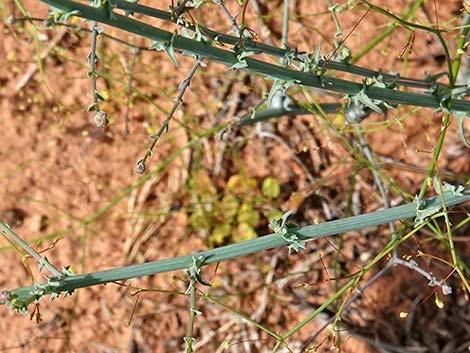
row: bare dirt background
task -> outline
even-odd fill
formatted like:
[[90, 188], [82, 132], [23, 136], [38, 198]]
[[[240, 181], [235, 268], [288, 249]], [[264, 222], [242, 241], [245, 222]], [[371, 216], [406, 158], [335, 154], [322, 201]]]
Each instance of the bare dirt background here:
[[[111, 125], [104, 130], [95, 128], [86, 109], [92, 100], [86, 62], [90, 39], [88, 32], [69, 30], [60, 26], [53, 30], [7, 18], [23, 18], [17, 4], [1, 1], [0, 64], [0, 120], [1, 124], [0, 165], [1, 218], [20, 235], [45, 250], [49, 260], [58, 266], [71, 264], [76, 272], [84, 273], [187, 254], [213, 246], [242, 240], [247, 233], [268, 234], [268, 215], [296, 208], [295, 221], [301, 225], [325, 220], [320, 199], [328, 204], [334, 219], [383, 207], [370, 171], [357, 163], [328, 124], [314, 117], [283, 118], [263, 125], [263, 129], [279, 139], [260, 138], [253, 126], [232, 131], [225, 143], [211, 136], [181, 154], [138, 188], [130, 189], [140, 178], [133, 171], [135, 162], [143, 156], [148, 144], [148, 134], [158, 129], [192, 63], [182, 56], [177, 70], [163, 53], [142, 51], [134, 67], [129, 118], [129, 134], [125, 134], [128, 71], [133, 55], [130, 48], [99, 38], [99, 88], [110, 96], [103, 106], [111, 118]], [[202, 314], [196, 321], [196, 336], [201, 352], [269, 352], [275, 340], [233, 312], [237, 311], [277, 333], [285, 333], [335, 292], [335, 281], [328, 281], [328, 277], [345, 277], [367, 263], [388, 240], [388, 228], [384, 227], [308, 244], [307, 250], [291, 257], [284, 248], [208, 267], [203, 273], [214, 283], [210, 289], [200, 288], [233, 310], [229, 311], [208, 300], [197, 301]], [[174, 273], [127, 281], [125, 285], [160, 290], [132, 296], [135, 290], [114, 284], [82, 289], [69, 298], [40, 303], [41, 323], [0, 308], [0, 352], [182, 352], [189, 316], [184, 273]], [[395, 268], [368, 289], [343, 318], [346, 331], [333, 342], [330, 337], [319, 349], [349, 352], [464, 352], [470, 343], [470, 305], [454, 280], [455, 295], [445, 298], [445, 309], [438, 310], [432, 297], [406, 320], [399, 319], [399, 312], [412, 310], [431, 290], [424, 279], [403, 268]], [[243, 72], [228, 71], [219, 64], [208, 64], [194, 79], [168, 134], [161, 139], [148, 166], [150, 172], [194, 137], [217, 124], [248, 112], [269, 90], [269, 82]], [[389, 160], [382, 170], [403, 193], [391, 192], [396, 202], [419, 191], [440, 127], [440, 115], [424, 108], [406, 117], [409, 108], [390, 112], [387, 118], [374, 114], [362, 124], [373, 151]], [[291, 6], [291, 45], [312, 52], [320, 42], [330, 51], [335, 28], [324, 2], [297, 0]], [[405, 75], [419, 78], [445, 70], [438, 41], [428, 34], [418, 32]], [[459, 139], [453, 120], [438, 168], [449, 182], [468, 182], [469, 154]], [[400, 29], [357, 63], [368, 68], [403, 72], [403, 61], [396, 58], [407, 42], [407, 31]], [[249, 5], [248, 24], [265, 41], [280, 42], [282, 1], [260, 1], [262, 18]], [[0, 241], [0, 288], [11, 289], [32, 284], [21, 258], [2, 237]], [[215, 230], [225, 219], [215, 211], [228, 193], [247, 211], [247, 222], [234, 221], [226, 238], [214, 238]], [[347, 42], [353, 53], [384, 29], [387, 19], [370, 12]], [[309, 338], [338, 307], [334, 307], [291, 337], [289, 343], [294, 352], [313, 345]], [[228, 24], [215, 4], [208, 4], [193, 14], [197, 20], [211, 28], [227, 32]], [[460, 1], [437, 2], [439, 22], [445, 24], [460, 12]], [[449, 258], [441, 243], [424, 233], [419, 244], [424, 252]], [[263, 195], [261, 184], [269, 176], [281, 184], [280, 196], [272, 200]], [[38, 1], [28, 0], [22, 3], [33, 18], [46, 18], [48, 8]], [[339, 16], [344, 29], [347, 33], [364, 13], [355, 9]], [[432, 1], [417, 11], [415, 21], [434, 22], [435, 11]], [[150, 43], [108, 28], [105, 32], [146, 47]], [[468, 231], [462, 230], [457, 247], [462, 254], [469, 255]], [[426, 264], [439, 279], [448, 274], [448, 269], [432, 262]], [[395, 1], [387, 6], [398, 14], [410, 5], [411, 1]], [[400, 250], [406, 254], [416, 254], [416, 242]], [[457, 31], [447, 35], [450, 49], [455, 47]], [[292, 155], [299, 159], [316, 181], [312, 182]], [[234, 14], [240, 10], [235, 1], [226, 3]], [[163, 2], [153, 6], [166, 10], [169, 5]], [[36, 265], [28, 258], [37, 280]], [[272, 30], [269, 36], [263, 31], [263, 25]], [[327, 330], [315, 342], [322, 343]], [[300, 90], [297, 99], [306, 97]], [[313, 192], [321, 189], [322, 197]]]

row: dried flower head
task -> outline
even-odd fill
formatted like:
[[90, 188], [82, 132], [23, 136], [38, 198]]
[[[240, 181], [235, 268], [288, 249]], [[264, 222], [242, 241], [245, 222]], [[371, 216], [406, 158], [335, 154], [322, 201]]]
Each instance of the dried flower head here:
[[94, 118], [94, 121], [97, 127], [102, 128], [107, 126], [109, 122], [108, 117], [108, 115], [103, 111], [101, 110], [97, 112]]
[[9, 291], [3, 290], [1, 291], [0, 292], [0, 304], [4, 304], [10, 301], [11, 297], [11, 295]]
[[145, 161], [143, 158], [136, 163], [135, 170], [135, 172], [138, 174], [142, 174], [144, 173], [146, 169]]

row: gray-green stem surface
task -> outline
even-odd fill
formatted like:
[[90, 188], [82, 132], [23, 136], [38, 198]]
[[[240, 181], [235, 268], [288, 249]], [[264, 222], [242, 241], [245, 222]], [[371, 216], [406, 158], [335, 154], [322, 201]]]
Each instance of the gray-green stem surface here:
[[[259, 237], [255, 239], [218, 248], [195, 253], [189, 255], [108, 270], [63, 278], [59, 286], [50, 288], [51, 292], [58, 293], [105, 283], [135, 278], [189, 268], [193, 263], [193, 256], [204, 256], [203, 264], [206, 265], [279, 247], [289, 245], [289, 242], [279, 235], [275, 233]], [[361, 215], [304, 227], [295, 230], [295, 235], [302, 241], [345, 233], [352, 231], [376, 226], [416, 216], [417, 212], [417, 204], [413, 202], [408, 204]], [[10, 295], [15, 298], [19, 307], [29, 304], [36, 299], [33, 285], [9, 291]], [[470, 189], [465, 189], [462, 194], [444, 193], [446, 207], [450, 207], [470, 200]], [[441, 195], [430, 199], [424, 200], [423, 209], [436, 209], [435, 213], [442, 209], [443, 201]]]
[[[68, 0], [39, 0], [65, 12], [79, 11], [77, 16], [112, 26], [157, 42], [172, 44], [173, 48], [187, 54], [196, 56], [211, 61], [216, 61], [231, 66], [239, 63], [237, 55], [233, 52], [214, 47], [206, 43], [171, 33], [144, 23], [116, 13], [111, 14], [107, 9], [95, 8]], [[298, 84], [350, 95], [358, 94], [363, 88], [362, 84], [332, 77], [315, 75], [309, 72], [301, 72], [247, 57], [245, 69], [275, 79], [288, 81], [295, 80]], [[438, 109], [442, 103], [440, 98], [430, 94], [400, 91], [387, 88], [369, 86], [364, 90], [369, 98], [384, 101], [393, 104], [401, 104], [433, 108]], [[459, 99], [450, 99], [445, 102], [455, 111], [470, 111], [470, 102]]]

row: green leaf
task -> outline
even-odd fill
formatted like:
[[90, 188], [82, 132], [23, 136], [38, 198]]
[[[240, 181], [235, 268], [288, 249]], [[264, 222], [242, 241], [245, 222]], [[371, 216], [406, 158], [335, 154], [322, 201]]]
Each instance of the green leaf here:
[[237, 220], [239, 224], [244, 223], [248, 224], [250, 226], [255, 227], [258, 225], [260, 217], [258, 212], [255, 210], [253, 208], [250, 204], [244, 203], [240, 208], [238, 212]]
[[292, 249], [296, 252], [305, 249], [305, 244], [299, 237], [295, 232], [300, 228], [294, 224], [285, 224], [288, 218], [294, 211], [290, 210], [282, 215], [281, 219], [273, 219], [270, 224], [269, 227], [287, 243], [290, 256]]
[[174, 63], [176, 67], [179, 67], [179, 63], [178, 61], [175, 53], [173, 44], [174, 40], [177, 36], [176, 32], [174, 32], [171, 38], [170, 42], [155, 41], [152, 44], [149, 48], [150, 50], [165, 51], [165, 52], [173, 63]]
[[470, 145], [465, 134], [464, 123], [465, 119], [468, 119], [469, 115], [465, 112], [456, 112], [455, 115], [458, 121], [458, 129], [460, 137], [462, 141], [466, 147], [470, 148]]
[[263, 195], [269, 198], [276, 199], [280, 194], [280, 184], [275, 178], [269, 177], [265, 179], [264, 180], [262, 184], [262, 191]]
[[441, 208], [442, 208], [442, 204], [437, 204], [429, 205], [429, 202], [425, 200], [421, 200], [417, 195], [414, 202], [416, 205], [416, 210], [415, 227], [420, 225], [424, 223], [430, 217], [440, 212]]
[[225, 223], [215, 227], [209, 238], [209, 243], [212, 247], [217, 246], [223, 244], [230, 234], [231, 230], [231, 228], [230, 224], [226, 223]]
[[89, 105], [87, 109], [87, 112], [92, 112], [97, 110], [98, 106], [98, 104], [96, 103], [92, 103], [94, 104]]
[[105, 101], [106, 99], [104, 95], [100, 92], [99, 91], [95, 91], [95, 95], [97, 99], [101, 101]]
[[242, 223], [240, 224], [239, 224], [233, 236], [233, 241], [237, 243], [254, 239], [258, 236], [254, 228], [250, 225], [246, 223]]
[[242, 60], [237, 62], [228, 68], [228, 70], [232, 70], [241, 69], [247, 67], [248, 67], [248, 62], [247, 64], [246, 60]]
[[170, 59], [174, 64], [178, 69], [179, 67], [179, 63], [176, 56], [173, 45], [174, 40], [176, 37], [176, 32], [174, 32], [170, 42], [168, 46], [165, 49], [165, 51]]

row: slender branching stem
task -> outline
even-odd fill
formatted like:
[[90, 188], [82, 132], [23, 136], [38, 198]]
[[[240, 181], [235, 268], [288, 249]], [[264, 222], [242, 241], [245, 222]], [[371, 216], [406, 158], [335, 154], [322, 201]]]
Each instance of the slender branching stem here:
[[422, 268], [414, 261], [407, 261], [396, 257], [391, 260], [389, 264], [396, 265], [400, 265], [408, 268], [418, 273], [424, 277], [428, 280], [428, 286], [437, 286], [441, 288], [444, 295], [448, 295], [452, 293], [451, 287], [443, 280], [439, 281], [435, 276]]
[[240, 28], [237, 23], [235, 19], [236, 18], [232, 16], [230, 12], [225, 5], [225, 1], [223, 0], [215, 0], [215, 1], [221, 8], [224, 13], [224, 15], [228, 18], [231, 23], [232, 27], [232, 31], [238, 36], [240, 36], [241, 35]]
[[438, 29], [410, 22], [401, 18], [382, 8], [372, 4], [366, 0], [359, 0], [369, 8], [390, 18], [396, 21], [402, 25], [406, 27], [420, 29], [432, 33], [436, 35], [444, 51], [445, 56], [448, 69], [448, 73], [450, 85], [452, 88], [455, 84], [455, 77], [452, 66], [452, 60], [450, 54], [449, 49], [445, 40], [442, 35], [443, 30]]
[[129, 118], [130, 108], [132, 97], [132, 85], [134, 76], [133, 75], [134, 68], [137, 61], [137, 57], [139, 56], [140, 50], [137, 48], [132, 48], [132, 57], [130, 63], [127, 68], [128, 81], [127, 84], [127, 97], [126, 108], [124, 117], [125, 123], [124, 130], [124, 134], [125, 136], [129, 135], [130, 132], [129, 127]]
[[341, 313], [343, 313], [355, 302], [362, 296], [365, 290], [371, 286], [385, 274], [386, 274], [391, 267], [391, 263], [389, 261], [386, 266], [379, 271], [367, 281], [364, 285], [360, 287], [356, 287], [357, 293], [346, 302], [344, 304], [341, 312], [338, 311], [337, 313], [329, 318], [308, 340], [304, 345], [301, 352], [307, 351], [308, 348], [314, 341], [327, 327], [336, 322], [341, 318]]
[[54, 267], [47, 259], [46, 257], [42, 256], [37, 252], [26, 242], [5, 224], [2, 222], [0, 222], [0, 232], [4, 235], [9, 237], [14, 243], [25, 251], [29, 255], [37, 261], [39, 265], [45, 268], [52, 274], [56, 277], [60, 277], [62, 276], [61, 272]]
[[98, 59], [96, 53], [98, 32], [97, 27], [97, 22], [92, 20], [91, 25], [91, 47], [90, 51], [88, 55], [89, 75], [92, 90], [93, 102], [95, 106], [94, 110], [99, 111], [100, 109], [100, 101], [98, 97], [97, 91], [96, 76], [96, 66]]
[[170, 126], [170, 123], [178, 107], [182, 104], [183, 100], [182, 99], [186, 91], [190, 84], [191, 80], [199, 67], [201, 66], [201, 62], [198, 58], [189, 73], [187, 77], [183, 80], [179, 86], [179, 92], [171, 109], [166, 118], [163, 122], [161, 127], [157, 133], [152, 135], [151, 136], [152, 141], [145, 155], [142, 159], [137, 162], [135, 170], [138, 174], [142, 174], [145, 171], [147, 159], [153, 155], [153, 151], [156, 144], [162, 135], [168, 131]]
[[284, 50], [289, 48], [288, 43], [289, 23], [289, 16], [290, 0], [284, 0], [283, 13], [283, 22], [282, 29], [281, 46]]
[[185, 353], [193, 353], [194, 351], [193, 347], [195, 319], [197, 315], [196, 300], [196, 280], [192, 278], [189, 279], [190, 282], [188, 290], [189, 297], [189, 301], [190, 319], [188, 327], [188, 333], [185, 338], [186, 348]]

